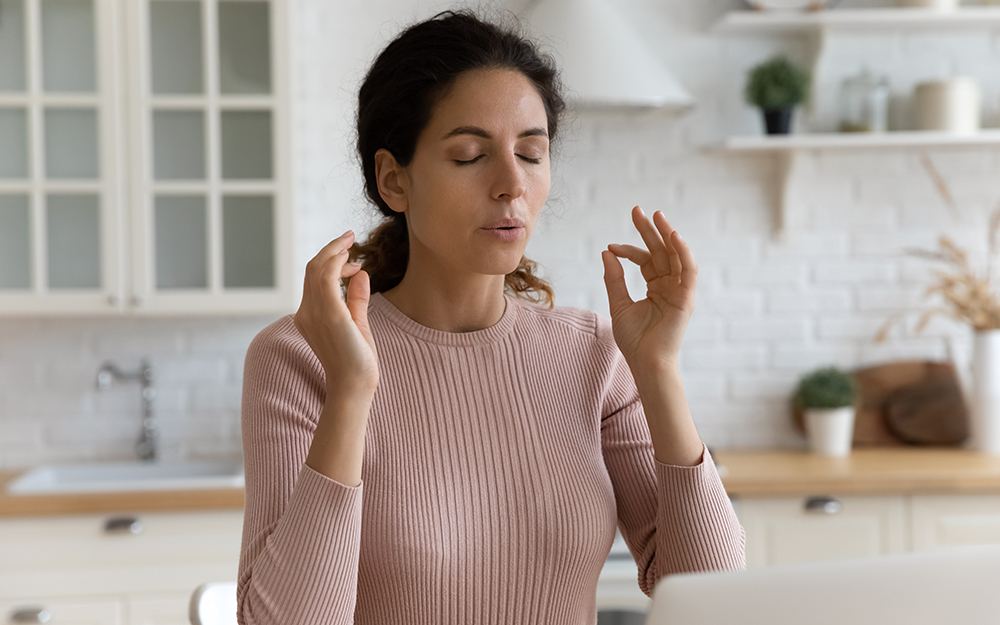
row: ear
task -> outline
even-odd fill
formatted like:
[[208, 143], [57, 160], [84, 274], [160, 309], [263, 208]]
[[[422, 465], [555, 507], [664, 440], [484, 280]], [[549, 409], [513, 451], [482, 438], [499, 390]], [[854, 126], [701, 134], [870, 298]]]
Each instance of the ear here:
[[391, 152], [384, 148], [378, 150], [375, 154], [375, 174], [380, 196], [393, 211], [404, 212], [408, 209], [408, 200], [407, 191], [410, 184], [405, 169], [399, 165]]

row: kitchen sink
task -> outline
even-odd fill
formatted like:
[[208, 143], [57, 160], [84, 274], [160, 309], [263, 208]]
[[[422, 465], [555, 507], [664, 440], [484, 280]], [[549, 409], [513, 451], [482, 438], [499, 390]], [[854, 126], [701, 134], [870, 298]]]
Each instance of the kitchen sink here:
[[244, 486], [244, 471], [242, 461], [222, 461], [92, 463], [82, 464], [44, 465], [30, 470], [7, 485], [7, 492], [12, 495], [108, 492], [221, 488], [236, 488]]

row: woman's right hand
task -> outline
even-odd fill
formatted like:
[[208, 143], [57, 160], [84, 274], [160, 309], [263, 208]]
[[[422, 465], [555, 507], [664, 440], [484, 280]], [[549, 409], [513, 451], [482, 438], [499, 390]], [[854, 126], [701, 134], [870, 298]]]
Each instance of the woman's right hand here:
[[[368, 322], [367, 313], [370, 296], [370, 279], [360, 264], [348, 263], [348, 250], [354, 242], [354, 233], [350, 230], [329, 243], [307, 264], [306, 268], [302, 302], [294, 317], [294, 324], [317, 356], [325, 370], [327, 391], [369, 393], [374, 394], [379, 378], [376, 350]], [[340, 278], [352, 277], [346, 292], [342, 294]]]

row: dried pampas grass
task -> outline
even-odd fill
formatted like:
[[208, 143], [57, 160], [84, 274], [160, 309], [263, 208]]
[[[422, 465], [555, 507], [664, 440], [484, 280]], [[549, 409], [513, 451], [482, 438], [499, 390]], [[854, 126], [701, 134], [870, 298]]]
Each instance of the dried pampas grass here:
[[[925, 298], [938, 293], [944, 298], [945, 305], [924, 310], [915, 329], [920, 333], [934, 316], [945, 316], [967, 324], [977, 331], [1000, 329], [1000, 294], [991, 292], [993, 277], [993, 265], [998, 249], [998, 232], [1000, 228], [1000, 204], [990, 216], [987, 259], [985, 276], [977, 275], [970, 265], [967, 254], [944, 235], [939, 238], [940, 252], [910, 248], [904, 250], [906, 254], [951, 265], [952, 271], [933, 271], [936, 281], [925, 291]], [[923, 153], [921, 161], [949, 209], [956, 210], [956, 204], [943, 178], [927, 155]], [[879, 330], [874, 340], [878, 344], [886, 339], [892, 326], [908, 313], [904, 312], [891, 316]]]

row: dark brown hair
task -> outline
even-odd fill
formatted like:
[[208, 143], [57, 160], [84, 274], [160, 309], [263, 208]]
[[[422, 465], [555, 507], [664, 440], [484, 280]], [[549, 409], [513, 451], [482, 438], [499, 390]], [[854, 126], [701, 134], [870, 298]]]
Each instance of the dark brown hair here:
[[[355, 243], [350, 250], [350, 260], [362, 259], [362, 267], [371, 277], [371, 293], [386, 291], [397, 285], [405, 274], [409, 256], [409, 242], [405, 216], [390, 209], [379, 193], [375, 171], [375, 152], [386, 148], [403, 168], [412, 161], [419, 135], [429, 122], [435, 105], [459, 76], [466, 72], [485, 69], [508, 69], [518, 71], [532, 82], [545, 106], [550, 141], [554, 141], [565, 106], [557, 71], [552, 60], [538, 51], [533, 43], [517, 33], [481, 19], [468, 10], [442, 12], [427, 20], [410, 26], [386, 46], [370, 68], [359, 91], [357, 122], [357, 147], [365, 179], [365, 193], [382, 215], [388, 218], [374, 229], [365, 243]], [[518, 267], [505, 277], [505, 289], [523, 299], [555, 305], [552, 286], [534, 274], [537, 264], [523, 256]]]

